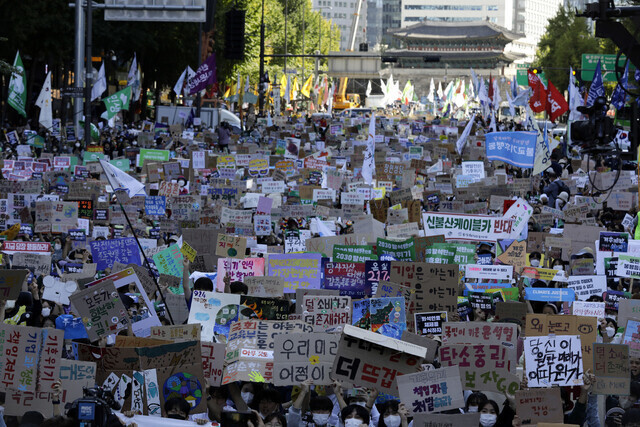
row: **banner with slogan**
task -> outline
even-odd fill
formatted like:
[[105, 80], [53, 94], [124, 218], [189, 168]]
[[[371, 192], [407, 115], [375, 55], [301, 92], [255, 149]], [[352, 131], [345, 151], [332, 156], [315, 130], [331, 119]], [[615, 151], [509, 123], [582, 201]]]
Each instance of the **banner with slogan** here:
[[500, 239], [517, 239], [520, 234], [514, 232], [512, 225], [513, 220], [483, 215], [470, 215], [450, 213], [427, 212], [423, 214], [423, 220], [425, 236], [429, 236], [444, 235], [446, 240], [470, 240], [495, 242]]
[[534, 165], [537, 134], [534, 132], [517, 131], [519, 132], [493, 132], [486, 134], [486, 140], [485, 142], [487, 159], [502, 161], [521, 168], [533, 168]]

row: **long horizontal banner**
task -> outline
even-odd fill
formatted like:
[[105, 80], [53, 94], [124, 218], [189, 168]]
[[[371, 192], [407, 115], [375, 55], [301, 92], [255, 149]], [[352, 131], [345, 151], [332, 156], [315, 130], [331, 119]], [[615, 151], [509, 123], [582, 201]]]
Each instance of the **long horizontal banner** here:
[[470, 215], [450, 213], [427, 212], [423, 214], [423, 220], [425, 236], [431, 236], [444, 235], [446, 240], [461, 240], [484, 241], [494, 242], [500, 239], [515, 239], [520, 235], [514, 231], [513, 219], [508, 219], [483, 215]]

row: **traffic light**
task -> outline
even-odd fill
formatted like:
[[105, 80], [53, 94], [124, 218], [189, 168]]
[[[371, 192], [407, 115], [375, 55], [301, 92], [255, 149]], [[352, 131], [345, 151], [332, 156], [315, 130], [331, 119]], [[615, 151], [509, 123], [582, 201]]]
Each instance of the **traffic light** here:
[[533, 74], [538, 74], [539, 70], [537, 68], [533, 68], [532, 71]]

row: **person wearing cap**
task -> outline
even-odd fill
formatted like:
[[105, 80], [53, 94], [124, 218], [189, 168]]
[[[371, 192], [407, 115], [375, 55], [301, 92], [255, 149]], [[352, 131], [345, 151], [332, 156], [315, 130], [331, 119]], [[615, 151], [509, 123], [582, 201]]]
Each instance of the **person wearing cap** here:
[[556, 209], [562, 210], [566, 207], [569, 200], [569, 195], [566, 191], [562, 191], [558, 196], [556, 199], [555, 206]]

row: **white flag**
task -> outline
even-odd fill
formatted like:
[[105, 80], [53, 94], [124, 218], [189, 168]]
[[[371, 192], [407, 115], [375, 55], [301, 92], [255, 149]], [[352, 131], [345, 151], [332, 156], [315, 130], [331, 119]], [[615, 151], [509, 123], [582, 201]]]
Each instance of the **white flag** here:
[[187, 71], [186, 67], [185, 69], [180, 76], [178, 80], [174, 86], [173, 90], [176, 95], [180, 95], [184, 84], [184, 80], [186, 76], [187, 72]]
[[428, 95], [427, 97], [427, 101], [433, 103], [435, 100], [435, 87], [433, 78], [431, 78]]
[[439, 99], [442, 100], [444, 95], [441, 82], [439, 82], [437, 92], [436, 92]]
[[367, 185], [371, 184], [373, 177], [373, 172], [375, 167], [374, 163], [375, 141], [375, 114], [372, 114], [369, 126], [369, 131], [366, 148], [364, 155], [363, 165], [361, 173], [364, 180]]
[[100, 97], [107, 88], [107, 83], [106, 79], [104, 62], [103, 62], [99, 71], [97, 80], [94, 83], [92, 87], [91, 99], [92, 101]]
[[118, 168], [106, 161], [100, 159], [100, 163], [108, 180], [108, 181], [114, 192], [117, 190], [123, 190], [128, 193], [129, 197], [133, 197], [137, 195], [142, 195], [146, 196], [144, 189], [145, 185]]
[[127, 86], [132, 86], [134, 85], [136, 81], [137, 63], [137, 58], [135, 53], [134, 52], [134, 57], [131, 64], [130, 69], [128, 73], [127, 84]]
[[51, 91], [51, 72], [49, 72], [46, 77], [41, 91], [36, 101], [36, 106], [40, 107], [39, 123], [48, 130], [49, 130], [53, 127], [52, 118]]
[[459, 156], [462, 152], [465, 145], [466, 145], [466, 141], [471, 132], [472, 127], [474, 122], [475, 116], [472, 115], [470, 119], [463, 132], [456, 143], [456, 148]]
[[372, 91], [371, 79], [370, 81], [369, 79], [366, 91], [366, 96], [369, 97]]

